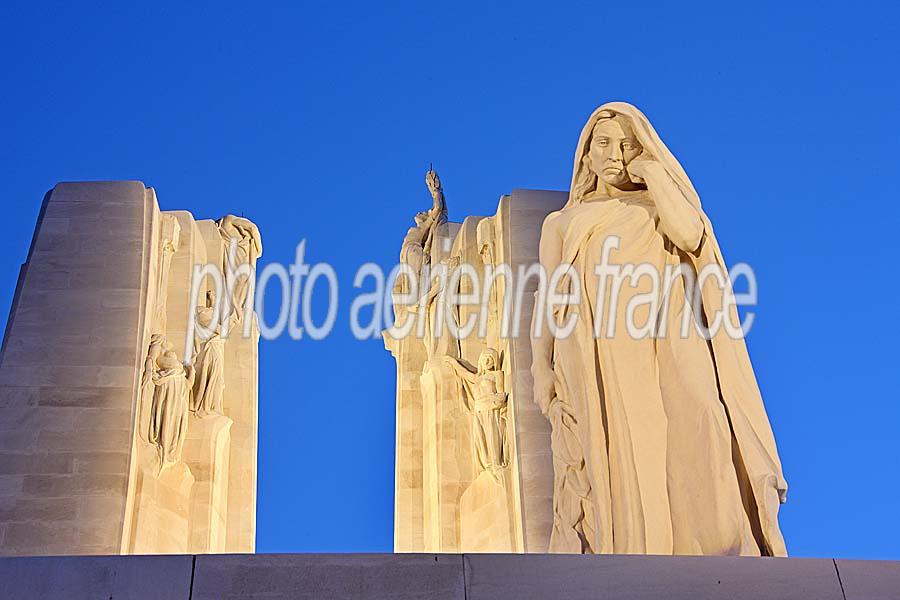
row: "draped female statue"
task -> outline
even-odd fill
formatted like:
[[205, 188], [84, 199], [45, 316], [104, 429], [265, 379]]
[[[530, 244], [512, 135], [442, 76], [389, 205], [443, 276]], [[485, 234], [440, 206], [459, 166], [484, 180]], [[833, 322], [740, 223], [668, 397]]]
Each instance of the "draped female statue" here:
[[[569, 336], [532, 335], [535, 400], [551, 421], [554, 468], [554, 522], [549, 550], [561, 552], [607, 553], [787, 555], [776, 516], [787, 489], [771, 429], [743, 340], [721, 328], [708, 339], [699, 332], [719, 316], [737, 323], [736, 308], [725, 301], [731, 292], [728, 281], [719, 289], [710, 278], [695, 291], [692, 277], [678, 278], [668, 289], [658, 290], [646, 277], [618, 287], [605, 285], [595, 268], [610, 236], [616, 236], [609, 258], [616, 265], [647, 265], [661, 275], [668, 265], [695, 275], [708, 266], [723, 272], [725, 264], [710, 222], [688, 177], [642, 113], [627, 103], [604, 104], [591, 115], [578, 140], [568, 204], [545, 219], [540, 242], [540, 261], [549, 273], [560, 265], [571, 265], [568, 290], [577, 282], [584, 295], [581, 303], [560, 307], [553, 316], [560, 324], [575, 316], [575, 327]], [[653, 335], [636, 335], [626, 327], [628, 316], [653, 328]], [[642, 295], [654, 299], [629, 316], [627, 306]], [[684, 336], [679, 328], [682, 316], [696, 323]]]
[[225, 317], [235, 316], [238, 322], [253, 309], [253, 297], [249, 297], [250, 306], [247, 305], [249, 293], [255, 277], [256, 260], [262, 255], [262, 243], [258, 227], [248, 219], [228, 214], [217, 222], [220, 234], [225, 244], [222, 262], [226, 285], [231, 295], [225, 305], [227, 310]]
[[[196, 373], [192, 389], [191, 410], [199, 417], [223, 414], [223, 403], [225, 383], [224, 367], [225, 361], [225, 341], [221, 336], [221, 324], [210, 330], [217, 311], [215, 304], [216, 300], [213, 291], [207, 291], [206, 306], [197, 308], [196, 317], [197, 323], [203, 327], [197, 327], [194, 344], [195, 354], [192, 362]], [[203, 333], [209, 333], [208, 337], [204, 337]]]
[[157, 448], [160, 471], [181, 459], [181, 453], [187, 430], [189, 398], [194, 372], [192, 367], [183, 365], [178, 359], [170, 342], [160, 334], [153, 334], [142, 380], [143, 401], [149, 400], [149, 406], [146, 439]]

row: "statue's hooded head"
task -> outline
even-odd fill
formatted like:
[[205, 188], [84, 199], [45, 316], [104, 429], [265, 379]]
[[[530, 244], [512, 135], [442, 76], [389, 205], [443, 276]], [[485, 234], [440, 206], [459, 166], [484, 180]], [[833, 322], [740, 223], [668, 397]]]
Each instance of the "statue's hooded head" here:
[[699, 199], [690, 181], [681, 166], [662, 141], [644, 114], [631, 104], [620, 102], [611, 102], [601, 106], [594, 111], [583, 128], [576, 149], [572, 181], [567, 207], [580, 203], [587, 197], [603, 191], [607, 187], [633, 189], [644, 183], [628, 171], [627, 167], [631, 161], [641, 156], [660, 162], [690, 202], [699, 208]]
[[149, 353], [154, 359], [163, 353], [167, 348], [168, 340], [162, 333], [153, 333], [151, 337], [149, 348]]
[[485, 348], [480, 354], [478, 364], [478, 372], [483, 374], [490, 371], [494, 371], [500, 369], [499, 355], [498, 351], [492, 348]]

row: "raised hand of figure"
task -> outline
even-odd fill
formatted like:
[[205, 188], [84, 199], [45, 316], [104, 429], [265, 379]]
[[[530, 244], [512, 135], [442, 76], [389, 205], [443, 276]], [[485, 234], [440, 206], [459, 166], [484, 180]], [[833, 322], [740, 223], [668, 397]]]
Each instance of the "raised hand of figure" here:
[[628, 164], [626, 168], [630, 178], [635, 183], [644, 183], [648, 171], [657, 168], [661, 168], [661, 166], [651, 154], [645, 150]]
[[437, 195], [442, 189], [440, 180], [438, 174], [431, 168], [426, 174], [426, 183], [433, 197]]

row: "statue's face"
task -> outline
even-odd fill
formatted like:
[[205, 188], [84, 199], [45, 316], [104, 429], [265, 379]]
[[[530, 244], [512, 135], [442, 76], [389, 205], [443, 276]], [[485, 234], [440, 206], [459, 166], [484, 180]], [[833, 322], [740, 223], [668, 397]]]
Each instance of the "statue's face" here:
[[482, 244], [480, 251], [480, 255], [484, 264], [491, 264], [492, 262], [491, 252], [491, 248], [489, 244]]
[[592, 138], [588, 152], [591, 171], [608, 184], [617, 187], [632, 183], [627, 169], [628, 164], [642, 153], [643, 149], [639, 143], [627, 118], [619, 118], [602, 120], [594, 128]]
[[481, 357], [481, 366], [484, 371], [489, 371], [494, 369], [494, 362], [493, 357], [489, 354], [483, 354]]

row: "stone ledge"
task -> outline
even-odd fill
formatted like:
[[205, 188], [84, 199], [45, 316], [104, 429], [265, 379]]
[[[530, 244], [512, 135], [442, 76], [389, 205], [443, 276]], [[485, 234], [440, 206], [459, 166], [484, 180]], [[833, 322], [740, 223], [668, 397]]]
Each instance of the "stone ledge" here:
[[347, 599], [526, 600], [530, 599], [603, 600], [702, 600], [711, 599], [746, 600], [876, 600], [897, 598], [900, 587], [900, 562], [817, 559], [775, 559], [707, 557], [443, 554], [249, 554], [245, 555], [47, 557], [0, 558], [0, 585], [5, 599], [45, 598], [70, 600], [104, 598], [177, 600], [300, 599]]

